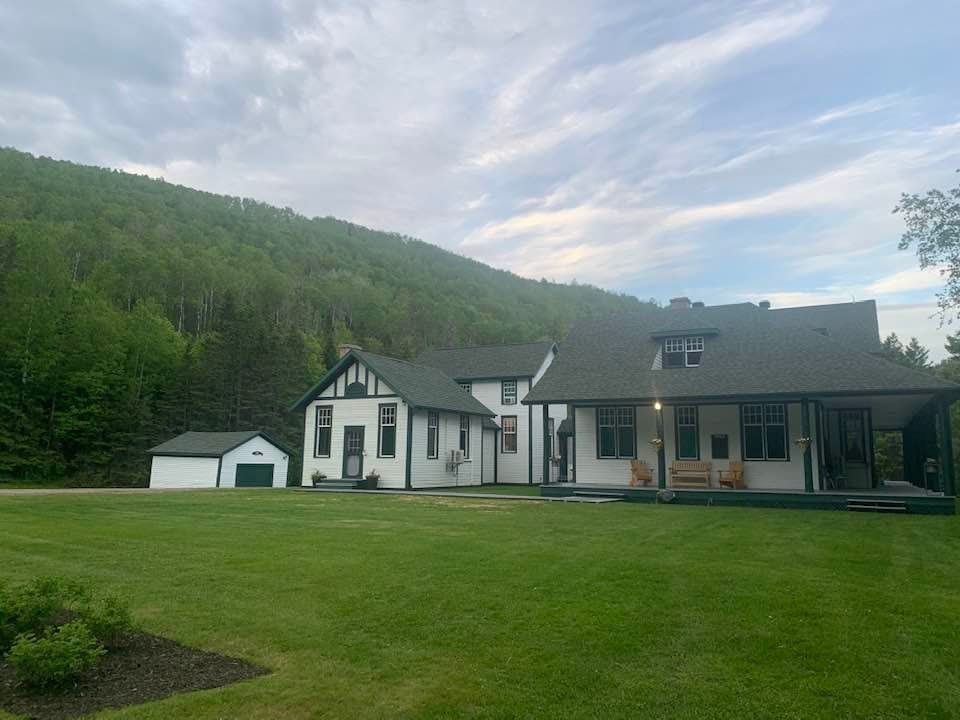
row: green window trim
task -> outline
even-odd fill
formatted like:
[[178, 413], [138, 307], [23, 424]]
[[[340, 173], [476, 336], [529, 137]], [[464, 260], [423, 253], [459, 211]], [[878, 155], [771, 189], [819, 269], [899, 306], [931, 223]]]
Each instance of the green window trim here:
[[[517, 450], [518, 430], [518, 417], [514, 415], [512, 416], [501, 416], [501, 453], [506, 454], [515, 454], [519, 451]], [[508, 437], [512, 439], [512, 448], [508, 446]]]
[[470, 459], [470, 416], [465, 414], [460, 414], [459, 441], [459, 449], [462, 451], [464, 459]]
[[635, 408], [631, 406], [596, 407], [595, 416], [596, 442], [596, 459], [632, 459], [637, 457], [636, 428], [636, 417]]
[[314, 453], [314, 458], [329, 458], [331, 453], [332, 439], [332, 425], [333, 405], [317, 405], [315, 412], [315, 430]]
[[518, 381], [515, 379], [505, 379], [501, 381], [501, 405], [516, 405], [518, 400]]
[[744, 462], [790, 462], [789, 423], [789, 404], [784, 402], [774, 403], [744, 403], [740, 405], [741, 457]]
[[439, 412], [435, 411], [428, 411], [427, 416], [427, 459], [438, 459], [439, 435]]
[[390, 403], [378, 405], [378, 425], [377, 458], [396, 458], [396, 452], [397, 403]]

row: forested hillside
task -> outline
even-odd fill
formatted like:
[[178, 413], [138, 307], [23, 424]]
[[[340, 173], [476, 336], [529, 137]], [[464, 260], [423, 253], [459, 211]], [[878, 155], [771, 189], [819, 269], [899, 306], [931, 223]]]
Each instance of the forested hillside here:
[[407, 237], [372, 230], [331, 218], [309, 218], [252, 200], [213, 195], [139, 176], [36, 157], [9, 149], [0, 149], [0, 462], [0, 477], [119, 483], [145, 482], [148, 464], [143, 449], [184, 430], [264, 429], [298, 448], [303, 420], [286, 408], [333, 360], [337, 343], [347, 341], [400, 357], [410, 357], [429, 346], [562, 338], [570, 322], [636, 305], [638, 300], [589, 287], [526, 280]]

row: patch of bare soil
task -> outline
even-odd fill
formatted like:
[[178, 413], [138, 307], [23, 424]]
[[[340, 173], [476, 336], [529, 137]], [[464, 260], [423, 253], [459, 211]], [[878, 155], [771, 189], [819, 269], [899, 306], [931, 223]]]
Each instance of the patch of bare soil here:
[[0, 708], [10, 713], [43, 720], [66, 720], [108, 708], [116, 708], [165, 698], [178, 693], [219, 687], [268, 674], [269, 670], [239, 659], [187, 647], [168, 639], [145, 633], [130, 633], [120, 647], [110, 651], [95, 668], [74, 685], [54, 692], [30, 693], [18, 687], [12, 667], [6, 663], [0, 663]]

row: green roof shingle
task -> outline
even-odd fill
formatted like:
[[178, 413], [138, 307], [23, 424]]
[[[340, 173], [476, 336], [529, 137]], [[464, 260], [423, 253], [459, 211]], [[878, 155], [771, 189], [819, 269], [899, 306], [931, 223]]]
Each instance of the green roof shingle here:
[[[790, 317], [748, 303], [683, 310], [653, 308], [575, 326], [554, 362], [523, 403], [583, 401], [715, 398], [795, 394], [898, 392], [934, 392], [960, 389], [957, 385], [855, 349], [847, 342], [806, 328], [809, 318]], [[682, 332], [699, 328], [716, 328], [717, 334], [707, 338], [700, 368], [662, 369], [655, 367], [661, 344], [654, 336], [667, 331]], [[860, 341], [864, 344], [871, 330], [861, 332]]]
[[260, 436], [290, 455], [291, 451], [259, 430], [231, 432], [204, 432], [188, 431], [148, 450], [148, 454], [157, 455], [206, 457], [219, 457], [236, 448], [255, 437]]
[[342, 370], [355, 358], [366, 366], [410, 405], [418, 408], [487, 416], [494, 416], [493, 412], [461, 387], [439, 369], [365, 351], [354, 349], [346, 355], [313, 387], [292, 406], [291, 410], [304, 408], [337, 377]]
[[426, 351], [419, 356], [416, 363], [437, 368], [453, 379], [466, 381], [471, 380], [523, 377], [532, 377], [536, 375], [550, 351], [556, 345], [551, 341], [539, 341], [522, 343], [454, 348], [440, 348]]

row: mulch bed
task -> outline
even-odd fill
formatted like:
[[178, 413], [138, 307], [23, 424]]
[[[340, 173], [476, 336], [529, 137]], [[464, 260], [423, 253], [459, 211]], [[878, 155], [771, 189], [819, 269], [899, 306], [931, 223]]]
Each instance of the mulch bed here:
[[65, 720], [108, 708], [115, 708], [164, 698], [178, 693], [214, 688], [268, 674], [266, 669], [242, 660], [187, 647], [168, 639], [145, 633], [130, 633], [124, 640], [121, 647], [111, 650], [94, 669], [75, 685], [60, 691], [37, 694], [30, 694], [18, 688], [12, 668], [6, 663], [0, 663], [0, 708], [16, 715], [23, 715], [40, 720]]

